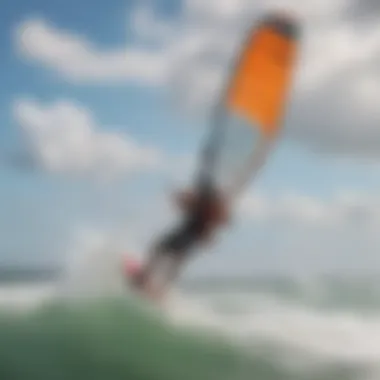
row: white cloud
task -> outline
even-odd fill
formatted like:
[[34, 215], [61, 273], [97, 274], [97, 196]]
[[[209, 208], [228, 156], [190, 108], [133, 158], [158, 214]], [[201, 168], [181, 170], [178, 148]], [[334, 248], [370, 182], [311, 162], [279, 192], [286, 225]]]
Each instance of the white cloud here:
[[[223, 253], [224, 266], [228, 262], [243, 261], [242, 270], [255, 272], [260, 271], [312, 274], [331, 273], [378, 273], [380, 258], [378, 253], [380, 218], [380, 198], [363, 194], [338, 193], [329, 199], [315, 198], [298, 194], [291, 194], [275, 197], [251, 194], [246, 196], [240, 207], [239, 214], [244, 219], [242, 230], [237, 226], [231, 232], [231, 241], [224, 247], [217, 249]], [[217, 257], [214, 264], [217, 265]]]
[[139, 169], [156, 167], [160, 162], [161, 156], [154, 148], [140, 146], [128, 136], [113, 132], [102, 132], [90, 112], [84, 108], [70, 102], [62, 100], [47, 105], [41, 104], [34, 100], [23, 99], [15, 102], [13, 109], [14, 116], [21, 131], [28, 157], [34, 164], [50, 172], [71, 173], [94, 175], [109, 177]]
[[131, 27], [137, 37], [144, 41], [151, 42], [156, 42], [161, 43], [165, 41], [169, 43], [174, 37], [174, 25], [158, 18], [157, 18], [153, 9], [149, 4], [145, 4], [141, 2], [134, 12], [132, 12], [129, 19]]
[[46, 66], [56, 71], [72, 82], [106, 82], [117, 83], [121, 80], [156, 85], [161, 83], [165, 77], [166, 63], [165, 56], [146, 50], [135, 48], [109, 50], [103, 51], [83, 37], [69, 32], [57, 29], [42, 19], [31, 19], [23, 23], [18, 27], [16, 35], [16, 47], [23, 56]]
[[286, 224], [290, 223], [296, 225], [306, 225], [312, 228], [320, 226], [331, 228], [358, 223], [367, 228], [370, 226], [380, 226], [380, 199], [375, 197], [366, 196], [362, 196], [358, 194], [341, 193], [330, 199], [323, 200], [309, 196], [290, 194], [285, 194], [279, 197], [275, 198], [261, 196], [257, 194], [249, 194], [245, 196], [241, 203], [240, 208], [242, 215], [251, 220], [265, 222], [276, 222], [280, 221]]
[[362, 3], [354, 0], [274, 0], [253, 2], [249, 0], [183, 0], [182, 13], [178, 19], [169, 21], [161, 19], [145, 3], [139, 4], [130, 19], [133, 30], [141, 41], [155, 41], [153, 50], [138, 46], [109, 50], [100, 49], [82, 37], [70, 32], [59, 30], [41, 19], [29, 20], [19, 26], [16, 40], [18, 48], [28, 58], [57, 71], [67, 79], [78, 82], [113, 82], [133, 81], [146, 84], [163, 85], [170, 89], [174, 101], [192, 114], [201, 114], [206, 111], [216, 102], [219, 89], [247, 28], [267, 10], [275, 8], [288, 9], [298, 15], [302, 25], [301, 53], [298, 73], [295, 78], [295, 92], [287, 123], [287, 135], [318, 150], [335, 153], [378, 157], [380, 150], [380, 114], [377, 101], [380, 97], [380, 86], [375, 86], [380, 80], [380, 72], [377, 63], [380, 57], [380, 27], [376, 17], [363, 24], [351, 11], [355, 6], [356, 12]]

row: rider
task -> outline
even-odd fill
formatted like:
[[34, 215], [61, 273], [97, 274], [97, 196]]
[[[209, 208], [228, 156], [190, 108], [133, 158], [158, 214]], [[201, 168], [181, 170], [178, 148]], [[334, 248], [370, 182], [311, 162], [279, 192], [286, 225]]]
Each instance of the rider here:
[[[177, 202], [179, 206], [184, 212], [184, 218], [182, 223], [173, 231], [169, 233], [154, 247], [146, 264], [135, 276], [133, 282], [138, 289], [145, 291], [154, 296], [159, 297], [164, 294], [166, 287], [176, 279], [184, 263], [192, 253], [194, 248], [198, 245], [206, 243], [211, 241], [217, 228], [228, 222], [228, 213], [226, 207], [226, 203], [219, 193], [210, 186], [207, 186], [197, 192], [181, 192], [177, 194]], [[157, 274], [161, 277], [159, 284], [152, 282]]]

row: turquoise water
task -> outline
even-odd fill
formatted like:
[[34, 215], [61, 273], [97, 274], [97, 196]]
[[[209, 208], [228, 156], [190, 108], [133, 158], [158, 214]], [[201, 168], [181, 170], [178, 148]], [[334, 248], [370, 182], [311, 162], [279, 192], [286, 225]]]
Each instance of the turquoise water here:
[[277, 378], [276, 371], [263, 361], [259, 363], [255, 363], [224, 340], [205, 336], [199, 332], [174, 328], [161, 319], [137, 307], [118, 301], [107, 301], [84, 305], [76, 305], [69, 307], [57, 304], [45, 306], [29, 315], [4, 314], [0, 320], [0, 379], [100, 379], [201, 379], [252, 379], [252, 371], [258, 371], [266, 378]]
[[[78, 379], [84, 380], [119, 379], [150, 380], [156, 379], [207, 380], [220, 380], [229, 379], [240, 380], [333, 379], [364, 379], [368, 369], [364, 366], [320, 361], [305, 365], [301, 350], [297, 353], [270, 340], [257, 342], [253, 338], [250, 345], [240, 345], [233, 339], [223, 334], [212, 333], [204, 326], [188, 324], [174, 324], [162, 313], [143, 307], [130, 299], [117, 299], [110, 300], [77, 301], [69, 304], [56, 300], [50, 300], [29, 312], [17, 312], [3, 307], [3, 311], [0, 320], [0, 379], [9, 380], [28, 379], [49, 380]], [[239, 323], [232, 319], [229, 324]], [[287, 354], [291, 354], [289, 359], [285, 360]], [[236, 307], [230, 304], [230, 308]]]

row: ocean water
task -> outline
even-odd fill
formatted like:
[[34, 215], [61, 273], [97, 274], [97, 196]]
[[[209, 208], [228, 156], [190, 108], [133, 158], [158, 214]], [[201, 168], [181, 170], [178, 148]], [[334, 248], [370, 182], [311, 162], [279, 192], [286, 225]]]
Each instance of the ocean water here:
[[75, 264], [57, 283], [23, 283], [3, 284], [0, 289], [0, 380], [35, 379], [100, 379], [118, 379], [151, 380], [156, 379], [241, 380], [329, 379], [333, 380], [348, 379], [373, 380], [380, 379], [380, 282], [376, 279], [349, 279], [319, 278], [304, 280], [285, 278], [228, 279], [194, 281], [184, 285], [172, 295], [160, 310], [137, 299], [126, 291], [114, 264], [108, 266], [98, 258], [90, 265]]

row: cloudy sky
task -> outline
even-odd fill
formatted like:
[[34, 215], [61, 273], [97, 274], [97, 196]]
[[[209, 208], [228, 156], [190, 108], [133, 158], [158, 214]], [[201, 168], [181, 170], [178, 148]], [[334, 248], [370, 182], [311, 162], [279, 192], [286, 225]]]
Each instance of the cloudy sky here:
[[213, 271], [293, 271], [300, 273], [342, 271], [379, 272], [380, 182], [380, 106], [380, 6], [374, 0], [286, 0], [282, 1], [220, 0], [115, 0], [107, 2], [84, 0], [79, 3], [72, 0], [2, 0], [0, 16], [0, 114], [2, 119], [0, 146], [0, 263], [59, 263], [82, 231], [125, 231], [126, 247], [141, 252], [149, 246], [150, 238], [172, 222], [175, 216], [168, 200], [169, 192], [190, 178], [192, 161], [204, 134], [209, 109], [214, 103], [228, 66], [247, 29], [267, 10], [280, 7], [296, 13], [302, 25], [301, 51], [291, 101], [282, 135], [264, 170], [246, 193], [229, 229], [211, 252], [195, 264], [194, 270]]

